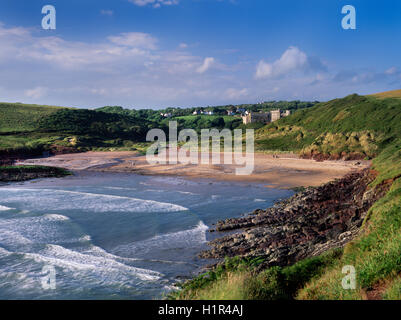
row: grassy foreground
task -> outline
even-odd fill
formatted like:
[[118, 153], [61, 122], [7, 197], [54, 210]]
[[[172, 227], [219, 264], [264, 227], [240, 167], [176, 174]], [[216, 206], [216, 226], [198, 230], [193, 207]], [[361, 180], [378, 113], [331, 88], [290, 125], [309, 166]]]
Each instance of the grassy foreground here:
[[[256, 260], [229, 259], [215, 270], [182, 284], [180, 290], [170, 295], [169, 299], [259, 299], [272, 300], [289, 299], [326, 300], [401, 299], [401, 178], [401, 109], [401, 100], [397, 98], [367, 97], [354, 95], [320, 104], [307, 110], [300, 110], [292, 116], [265, 127], [257, 132], [258, 146], [261, 150], [282, 150], [293, 151], [303, 154], [321, 154], [338, 157], [354, 153], [361, 157], [374, 158], [373, 167], [379, 174], [370, 187], [383, 183], [392, 183], [390, 191], [370, 209], [365, 219], [360, 236], [349, 243], [343, 249], [324, 253], [322, 256], [307, 259], [287, 267], [274, 267], [263, 270], [258, 270]], [[353, 266], [356, 271], [356, 290], [343, 290], [342, 281], [345, 275], [342, 271], [344, 266]]]

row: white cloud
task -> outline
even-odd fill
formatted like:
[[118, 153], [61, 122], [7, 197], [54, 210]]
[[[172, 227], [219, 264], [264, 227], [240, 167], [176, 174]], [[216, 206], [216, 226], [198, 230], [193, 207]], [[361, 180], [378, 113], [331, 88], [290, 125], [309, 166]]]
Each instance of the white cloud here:
[[208, 57], [204, 59], [203, 63], [196, 71], [201, 74], [206, 72], [206, 71], [210, 69], [215, 62], [215, 59], [212, 57]]
[[395, 74], [399, 72], [397, 67], [392, 67], [388, 69], [384, 72], [386, 73], [384, 74], [391, 75]]
[[235, 100], [241, 98], [245, 97], [249, 94], [249, 90], [247, 88], [239, 89], [230, 88], [225, 91], [225, 96], [229, 99]]
[[[245, 57], [234, 64], [228, 65], [219, 62], [226, 56], [202, 57], [192, 53], [194, 45], [190, 44], [185, 50], [175, 45], [175, 50], [161, 48], [164, 42], [147, 33], [129, 32], [114, 34], [97, 41], [80, 41], [68, 40], [61, 36], [49, 36], [49, 33], [39, 32], [34, 28], [8, 27], [0, 23], [0, 84], [0, 95], [4, 101], [17, 101], [56, 105], [87, 107], [110, 105], [119, 105], [131, 107], [161, 107], [172, 106], [221, 105], [231, 103], [294, 99], [326, 99], [343, 96], [353, 92], [366, 93], [383, 91], [399, 84], [401, 74], [399, 67], [378, 72], [374, 70], [347, 70], [355, 72], [335, 75], [338, 70], [326, 71], [319, 59], [308, 56], [297, 48], [291, 47], [276, 61], [259, 63], [257, 75], [265, 81], [258, 81], [253, 75], [253, 67], [256, 63]], [[290, 77], [286, 74], [297, 75]]]
[[[67, 40], [59, 36], [47, 36], [42, 33], [36, 33], [35, 29], [21, 28], [8, 28], [0, 23], [0, 42], [2, 46], [0, 53], [0, 83], [5, 84], [1, 92], [4, 100], [28, 102], [35, 99], [35, 103], [87, 106], [114, 104], [126, 105], [130, 103], [144, 107], [176, 105], [187, 99], [187, 103], [201, 103], [196, 97], [196, 92], [203, 92], [202, 101], [210, 100], [210, 91], [223, 92], [225, 88], [219, 91], [214, 78], [199, 80], [196, 70], [200, 74], [207, 71], [214, 64], [214, 58], [203, 58], [187, 52], [171, 50], [161, 50], [156, 46], [158, 39], [147, 33], [129, 32], [108, 36], [103, 41], [89, 42]], [[31, 87], [34, 82], [38, 87]], [[226, 86], [220, 81], [221, 86]]]
[[307, 65], [308, 59], [307, 55], [296, 47], [289, 47], [282, 55], [279, 59], [272, 63], [267, 63], [262, 60], [258, 64], [255, 76], [258, 79], [278, 77], [284, 75], [303, 69]]
[[39, 99], [43, 97], [47, 94], [48, 90], [48, 88], [42, 87], [37, 87], [35, 88], [26, 90], [25, 93], [25, 94], [28, 98]]
[[117, 36], [112, 36], [108, 37], [109, 40], [115, 44], [130, 47], [150, 49], [155, 50], [157, 41], [156, 38], [152, 37], [152, 36], [146, 33], [136, 32], [132, 32], [128, 33], [123, 33]]
[[184, 43], [180, 43], [179, 46], [179, 48], [184, 49], [188, 48], [188, 44]]
[[159, 8], [163, 5], [169, 6], [170, 5], [176, 5], [180, 2], [177, 0], [130, 0], [128, 1], [138, 6], [145, 6], [150, 5], [154, 7], [155, 8]]

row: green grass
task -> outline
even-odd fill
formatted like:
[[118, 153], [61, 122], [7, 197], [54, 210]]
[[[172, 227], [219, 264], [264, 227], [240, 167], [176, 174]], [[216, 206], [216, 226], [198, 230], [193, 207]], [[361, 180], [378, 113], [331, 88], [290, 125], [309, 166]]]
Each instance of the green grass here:
[[394, 277], [396, 278], [392, 279], [391, 283], [387, 284], [387, 288], [386, 289], [383, 293], [383, 299], [388, 300], [401, 300], [401, 277]]
[[43, 106], [16, 104], [8, 104], [2, 103], [0, 107], [0, 156], [20, 154], [31, 156], [40, 154], [45, 151], [62, 148], [77, 151], [85, 151], [98, 149], [109, 150], [137, 150], [136, 145], [144, 142], [147, 131], [155, 125], [149, 121], [129, 115], [108, 113], [100, 111]]
[[38, 128], [38, 124], [40, 120], [58, 111], [63, 108], [51, 106], [32, 105], [16, 103], [0, 103], [0, 132], [17, 132], [32, 131]]
[[182, 290], [170, 294], [168, 298], [172, 299], [187, 300], [290, 300], [294, 298], [298, 290], [308, 281], [320, 275], [326, 267], [330, 266], [336, 258], [341, 256], [342, 250], [336, 249], [317, 257], [306, 259], [288, 267], [272, 267], [259, 272], [257, 268], [264, 260], [256, 258], [253, 259], [226, 258], [225, 262], [213, 270], [197, 277], [180, 285]]
[[375, 94], [371, 95], [379, 98], [383, 99], [390, 98], [401, 98], [401, 90], [394, 90], [392, 91], [388, 91]]

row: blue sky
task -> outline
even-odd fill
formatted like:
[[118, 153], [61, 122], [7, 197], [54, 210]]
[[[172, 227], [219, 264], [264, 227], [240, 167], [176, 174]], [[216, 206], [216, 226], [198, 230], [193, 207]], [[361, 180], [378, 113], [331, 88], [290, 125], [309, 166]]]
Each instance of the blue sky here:
[[[158, 0], [29, 0], [3, 0], [0, 6], [0, 100], [5, 101], [86, 107], [97, 107], [107, 105], [119, 105], [138, 108], [159, 108], [171, 106], [199, 106], [257, 102], [264, 100], [326, 100], [354, 93], [364, 94], [401, 88], [401, 41], [401, 1], [343, 0]], [[52, 4], [56, 8], [57, 30], [41, 29], [42, 6]], [[341, 8], [348, 3], [356, 8], [357, 30], [343, 30]]]

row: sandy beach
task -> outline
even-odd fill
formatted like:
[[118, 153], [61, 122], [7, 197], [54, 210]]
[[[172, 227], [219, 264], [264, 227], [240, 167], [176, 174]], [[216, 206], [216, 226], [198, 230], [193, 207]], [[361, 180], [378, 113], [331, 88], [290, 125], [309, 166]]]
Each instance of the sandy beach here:
[[282, 154], [275, 156], [269, 154], [255, 153], [254, 158], [254, 170], [252, 174], [241, 176], [235, 174], [235, 169], [240, 167], [234, 164], [229, 165], [183, 164], [149, 164], [145, 156], [132, 152], [88, 152], [84, 153], [66, 154], [46, 158], [30, 159], [17, 163], [24, 164], [44, 165], [60, 167], [72, 170], [89, 170], [123, 172], [127, 172], [145, 175], [156, 175], [179, 176], [190, 178], [208, 178], [229, 181], [255, 182], [264, 183], [267, 187], [284, 188], [289, 188], [305, 186], [317, 186], [343, 176], [351, 171], [362, 169], [370, 165], [370, 161], [329, 161], [319, 162], [308, 159], [301, 159], [293, 154]]

